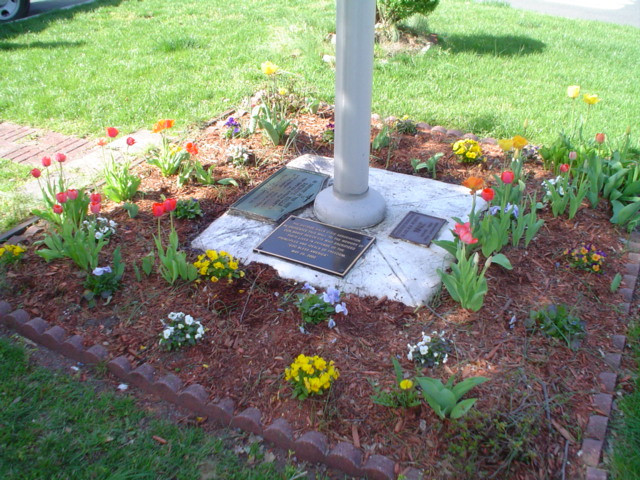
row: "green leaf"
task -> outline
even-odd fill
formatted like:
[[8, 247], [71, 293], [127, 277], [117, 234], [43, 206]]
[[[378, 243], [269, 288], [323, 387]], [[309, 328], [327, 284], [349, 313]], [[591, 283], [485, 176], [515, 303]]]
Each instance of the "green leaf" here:
[[451, 410], [450, 415], [451, 419], [457, 419], [463, 416], [470, 410], [477, 400], [477, 398], [473, 398], [471, 399], [466, 399], [460, 402]]
[[621, 283], [622, 279], [622, 275], [618, 272], [613, 279], [610, 286], [610, 291], [613, 293], [617, 291]]
[[640, 201], [627, 205], [623, 207], [621, 203], [613, 200], [612, 204], [614, 213], [610, 220], [613, 223], [619, 225], [623, 225], [630, 221], [635, 214], [640, 210]]
[[224, 178], [217, 181], [218, 184], [225, 185], [233, 185], [237, 187], [239, 186], [238, 182], [233, 178], [229, 177], [228, 178]]
[[485, 382], [489, 380], [488, 378], [480, 376], [476, 377], [471, 377], [464, 380], [459, 383], [452, 388], [452, 391], [455, 396], [456, 401], [460, 399], [463, 395], [476, 386]]
[[503, 254], [496, 254], [491, 259], [492, 263], [495, 263], [499, 265], [508, 270], [512, 270], [512, 266], [508, 258]]

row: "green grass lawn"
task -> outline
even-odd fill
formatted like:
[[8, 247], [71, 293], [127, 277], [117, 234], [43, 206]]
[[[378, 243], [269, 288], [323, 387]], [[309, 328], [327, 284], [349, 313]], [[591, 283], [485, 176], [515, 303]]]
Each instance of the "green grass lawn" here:
[[[253, 465], [247, 465], [229, 450], [229, 442], [207, 436], [200, 428], [179, 426], [160, 420], [138, 408], [130, 397], [106, 393], [97, 394], [90, 383], [81, 383], [65, 374], [30, 365], [26, 349], [0, 336], [0, 455], [0, 476], [3, 480], [104, 479], [114, 480], [135, 479], [194, 479], [263, 480], [304, 478], [298, 468], [289, 465], [277, 469], [274, 462], [266, 462], [258, 444], [250, 444], [249, 455], [253, 457]], [[163, 445], [154, 440], [153, 435], [168, 441]]]
[[[261, 61], [270, 60], [303, 79], [321, 99], [332, 101], [334, 73], [321, 59], [334, 51], [325, 36], [334, 30], [334, 0], [268, 0], [233, 2], [218, 0], [186, 0], [174, 3], [163, 0], [100, 0], [90, 5], [0, 27], [0, 118], [74, 134], [100, 134], [105, 126], [119, 126], [124, 132], [150, 126], [160, 117], [170, 117], [185, 125], [210, 119], [258, 89], [264, 80], [259, 68]], [[441, 44], [422, 55], [404, 53], [392, 56], [377, 48], [374, 77], [373, 110], [383, 115], [409, 115], [414, 119], [499, 137], [522, 133], [523, 120], [529, 119], [528, 137], [537, 142], [549, 141], [565, 126], [570, 103], [565, 94], [567, 85], [577, 84], [604, 99], [590, 113], [591, 130], [620, 135], [628, 125], [638, 128], [640, 101], [636, 86], [640, 71], [640, 29], [597, 22], [555, 18], [500, 5], [457, 0], [445, 0], [429, 18], [429, 29], [438, 34]]]
[[17, 193], [17, 188], [33, 178], [29, 175], [30, 167], [12, 162], [9, 160], [0, 158], [0, 206], [0, 232], [7, 230], [28, 216], [30, 209], [35, 203], [23, 195]]
[[[640, 480], [640, 369], [636, 374], [636, 390], [617, 401], [621, 414], [614, 423], [613, 449], [610, 461], [612, 476], [617, 480]], [[632, 357], [638, 366], [640, 362], [640, 324], [636, 321], [631, 323], [627, 336]]]

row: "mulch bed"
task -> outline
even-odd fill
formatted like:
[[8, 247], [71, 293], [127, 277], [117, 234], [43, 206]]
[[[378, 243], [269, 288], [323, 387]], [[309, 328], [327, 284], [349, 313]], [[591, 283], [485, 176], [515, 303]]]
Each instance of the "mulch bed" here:
[[[348, 313], [333, 330], [319, 324], [304, 334], [299, 331], [300, 314], [287, 295], [300, 291], [300, 285], [280, 278], [271, 267], [259, 264], [245, 266], [246, 277], [232, 284], [204, 282], [171, 286], [155, 274], [137, 281], [131, 266], [152, 250], [157, 223], [151, 212], [151, 204], [166, 197], [199, 199], [204, 216], [196, 220], [176, 220], [175, 224], [184, 248], [232, 203], [297, 155], [308, 153], [331, 156], [332, 148], [320, 139], [333, 114], [326, 109], [317, 115], [299, 115], [296, 120], [300, 132], [295, 145], [287, 150], [265, 143], [259, 133], [244, 139], [224, 139], [222, 121], [196, 133], [202, 165], [215, 165], [216, 178], [235, 177], [241, 187], [187, 185], [178, 189], [174, 178], [162, 178], [157, 169], [144, 163], [135, 168], [143, 180], [137, 202], [141, 213], [132, 220], [120, 206], [108, 203], [103, 212], [118, 223], [118, 232], [106, 249], [107, 256], [119, 244], [127, 267], [123, 284], [110, 303], [90, 308], [83, 298], [83, 278], [69, 261], [46, 263], [30, 250], [22, 263], [9, 271], [0, 296], [53, 324], [105, 346], [113, 357], [126, 354], [134, 366], [150, 362], [157, 370], [175, 373], [187, 384], [199, 383], [210, 390], [211, 399], [233, 398], [239, 410], [252, 406], [262, 410], [264, 425], [284, 416], [298, 433], [315, 429], [327, 434], [332, 444], [346, 440], [362, 448], [366, 454], [381, 453], [404, 465], [424, 469], [427, 478], [500, 478], [528, 479], [557, 478], [564, 467], [568, 478], [576, 478], [582, 470], [578, 456], [580, 435], [592, 410], [589, 393], [597, 389], [597, 375], [606, 367], [601, 354], [609, 349], [611, 335], [625, 332], [618, 309], [619, 295], [610, 292], [610, 283], [625, 261], [624, 233], [609, 222], [610, 208], [604, 200], [595, 210], [584, 205], [574, 219], [553, 218], [547, 208], [539, 214], [546, 222], [530, 246], [502, 250], [514, 266], [510, 272], [493, 265], [488, 272], [489, 291], [483, 309], [474, 313], [462, 309], [444, 290], [429, 306], [415, 310], [397, 302], [347, 295]], [[389, 386], [394, 380], [390, 356], [397, 356], [406, 371], [414, 368], [406, 358], [407, 344], [417, 342], [422, 331], [444, 330], [456, 347], [446, 366], [422, 370], [422, 374], [445, 380], [454, 373], [464, 376], [484, 375], [491, 379], [471, 392], [479, 399], [473, 411], [460, 421], [440, 421], [427, 405], [410, 412], [390, 410], [372, 403], [370, 380]], [[437, 180], [458, 184], [473, 174], [491, 183], [505, 162], [500, 148], [484, 143], [485, 164], [462, 165], [451, 152], [451, 141], [426, 129], [416, 135], [395, 135], [392, 151], [373, 152], [372, 166], [394, 171], [413, 175], [410, 160], [444, 152], [437, 168]], [[328, 396], [302, 402], [292, 399], [282, 372], [299, 353], [333, 359], [341, 375]], [[530, 311], [553, 303], [570, 305], [586, 324], [587, 335], [576, 352], [557, 340], [526, 330], [524, 323]], [[195, 347], [167, 353], [157, 344], [163, 320], [171, 311], [181, 311], [201, 320], [207, 329], [205, 340]], [[596, 275], [568, 267], [561, 252], [581, 242], [590, 242], [607, 253], [604, 274]], [[225, 161], [225, 150], [230, 143], [242, 143], [254, 152], [254, 163], [239, 170]], [[539, 189], [541, 181], [552, 176], [537, 159], [526, 164], [528, 192]], [[569, 442], [569, 455], [565, 458], [565, 443]]]

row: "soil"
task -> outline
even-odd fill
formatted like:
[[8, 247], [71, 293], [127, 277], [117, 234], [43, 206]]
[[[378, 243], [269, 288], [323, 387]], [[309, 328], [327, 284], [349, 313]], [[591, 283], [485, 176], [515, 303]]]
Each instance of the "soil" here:
[[[606, 368], [602, 354], [610, 349], [612, 335], [626, 332], [617, 305], [623, 300], [609, 289], [614, 275], [623, 271], [625, 233], [610, 223], [610, 206], [603, 200], [595, 210], [584, 204], [573, 220], [553, 217], [548, 208], [539, 213], [546, 223], [527, 248], [507, 246], [503, 251], [515, 268], [509, 272], [494, 264], [487, 272], [489, 291], [479, 312], [464, 311], [444, 290], [430, 305], [417, 309], [383, 299], [345, 296], [349, 312], [333, 330], [321, 324], [300, 333], [300, 313], [290, 299], [302, 286], [280, 278], [271, 267], [259, 264], [243, 265], [246, 277], [231, 284], [204, 282], [170, 286], [157, 274], [137, 279], [133, 268], [151, 249], [158, 224], [151, 212], [152, 203], [167, 198], [198, 199], [204, 215], [196, 220], [174, 220], [182, 247], [193, 261], [199, 252], [189, 250], [190, 242], [235, 201], [290, 160], [304, 153], [332, 156], [332, 146], [321, 140], [333, 113], [324, 107], [319, 113], [296, 116], [299, 132], [294, 145], [273, 147], [257, 133], [247, 138], [225, 139], [224, 119], [194, 134], [200, 151], [196, 158], [219, 178], [234, 177], [240, 186], [176, 185], [176, 178], [163, 178], [157, 169], [143, 162], [134, 169], [143, 179], [138, 198], [139, 215], [132, 220], [119, 205], [106, 202], [102, 214], [118, 222], [118, 229], [104, 253], [105, 262], [115, 247], [120, 245], [127, 268], [122, 286], [109, 304], [90, 307], [83, 297], [83, 278], [69, 260], [47, 263], [30, 249], [22, 263], [9, 270], [0, 297], [73, 333], [104, 345], [112, 356], [126, 355], [134, 366], [147, 362], [158, 370], [178, 374], [185, 384], [199, 383], [209, 389], [211, 400], [232, 397], [240, 410], [252, 406], [262, 410], [264, 425], [282, 416], [300, 433], [314, 428], [329, 436], [331, 444], [346, 440], [362, 448], [366, 455], [383, 453], [404, 466], [422, 468], [428, 478], [501, 478], [528, 479], [559, 478], [564, 468], [568, 478], [576, 478], [582, 469], [578, 456], [581, 434], [593, 409], [589, 394], [598, 391], [597, 375]], [[421, 332], [442, 331], [453, 341], [454, 351], [447, 365], [419, 370], [421, 374], [442, 379], [482, 375], [491, 379], [471, 392], [479, 399], [471, 413], [459, 421], [441, 421], [426, 404], [410, 413], [373, 404], [371, 381], [388, 387], [395, 382], [390, 358], [395, 355], [408, 373], [415, 367], [406, 357], [408, 344], [418, 342]], [[451, 150], [451, 140], [425, 129], [414, 135], [394, 134], [391, 147], [373, 154], [370, 166], [429, 177], [427, 170], [414, 173], [410, 160], [444, 153], [437, 166], [437, 180], [458, 184], [473, 174], [493, 184], [505, 164], [504, 153], [495, 145], [482, 144], [485, 162], [475, 165], [461, 164]], [[300, 352], [333, 360], [341, 373], [328, 396], [299, 401], [291, 398], [291, 388], [283, 379], [284, 370]], [[565, 343], [525, 328], [530, 310], [565, 303], [585, 322], [587, 334], [575, 351]], [[163, 320], [171, 311], [181, 311], [201, 320], [207, 330], [204, 341], [192, 347], [169, 353], [157, 345]], [[592, 243], [607, 254], [604, 272], [598, 275], [568, 267], [562, 252], [582, 242]], [[553, 177], [537, 158], [525, 164], [528, 192], [539, 190], [542, 179]], [[238, 169], [225, 160], [229, 144], [242, 144], [253, 152], [251, 164]], [[166, 234], [170, 224], [165, 216], [160, 222]]]

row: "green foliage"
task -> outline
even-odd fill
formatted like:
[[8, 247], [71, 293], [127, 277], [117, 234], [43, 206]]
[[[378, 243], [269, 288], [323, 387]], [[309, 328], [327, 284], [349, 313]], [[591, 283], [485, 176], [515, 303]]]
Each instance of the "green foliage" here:
[[185, 149], [175, 144], [170, 143], [164, 131], [160, 131], [160, 135], [162, 136], [162, 144], [160, 150], [156, 150], [152, 155], [152, 157], [147, 159], [147, 163], [148, 163], [159, 168], [162, 176], [167, 177], [175, 174], [179, 172], [184, 162], [188, 161], [191, 156]]
[[137, 215], [139, 211], [139, 207], [137, 204], [133, 203], [128, 203], [128, 202], [123, 204], [123, 208], [127, 211], [129, 217], [134, 219]]
[[482, 377], [470, 377], [454, 385], [454, 376], [451, 376], [445, 385], [438, 379], [427, 377], [416, 377], [416, 380], [421, 388], [424, 398], [438, 416], [443, 420], [448, 417], [455, 419], [462, 417], [470, 410], [477, 400], [476, 398], [460, 400], [468, 391], [478, 385], [488, 381], [488, 378]]
[[390, 130], [388, 126], [384, 125], [380, 131], [374, 138], [372, 144], [372, 149], [377, 151], [389, 146], [391, 141]]
[[611, 284], [610, 285], [610, 291], [613, 293], [617, 291], [620, 286], [622, 279], [622, 275], [619, 273], [617, 273], [612, 280]]
[[178, 200], [176, 206], [175, 214], [176, 218], [183, 219], [189, 219], [191, 220], [203, 215], [198, 200], [194, 199], [189, 199], [187, 200]]
[[[168, 283], [172, 285], [179, 279], [189, 282], [193, 281], [198, 278], [198, 272], [195, 266], [189, 262], [186, 257], [186, 253], [178, 250], [178, 235], [173, 227], [169, 235], [169, 242], [165, 251], [160, 236], [154, 236], [154, 240], [159, 260], [158, 272]], [[143, 260], [143, 270], [145, 267], [144, 258]]]
[[584, 322], [577, 317], [573, 315], [566, 305], [562, 304], [556, 305], [552, 304], [543, 309], [538, 311], [534, 310], [530, 311], [530, 317], [529, 326], [537, 325], [544, 334], [548, 336], [560, 339], [565, 341], [569, 347], [573, 349], [577, 348], [578, 342], [585, 334]]
[[401, 22], [416, 14], [427, 16], [438, 6], [440, 0], [377, 0], [377, 8], [378, 14], [383, 23], [388, 26], [395, 27]]
[[113, 294], [120, 286], [120, 282], [124, 273], [125, 266], [122, 262], [119, 245], [113, 253], [112, 267], [106, 268], [98, 268], [88, 274], [84, 284], [85, 290], [83, 297], [93, 305], [95, 298], [101, 298], [109, 302]]
[[404, 378], [404, 374], [401, 366], [395, 357], [391, 357], [395, 375], [395, 382], [392, 387], [388, 390], [383, 391], [378, 385], [369, 379], [371, 385], [375, 392], [371, 397], [372, 401], [379, 405], [391, 408], [412, 408], [420, 405], [421, 401], [415, 388], [413, 380]]
[[437, 272], [440, 276], [446, 289], [454, 300], [460, 303], [463, 308], [478, 311], [482, 306], [488, 289], [485, 275], [491, 263], [496, 263], [509, 270], [513, 269], [510, 262], [503, 254], [498, 254], [488, 257], [483, 268], [479, 273], [479, 255], [476, 251], [476, 253], [467, 258], [465, 246], [459, 241], [456, 252], [456, 258], [457, 262], [451, 265], [452, 273], [444, 273], [441, 269], [437, 269]]
[[119, 163], [112, 159], [106, 162], [103, 173], [105, 182], [103, 190], [104, 194], [111, 200], [115, 202], [123, 202], [132, 199], [136, 194], [142, 179], [130, 172], [130, 162], [126, 161]]
[[177, 183], [180, 187], [192, 180], [202, 185], [213, 185], [217, 184], [222, 185], [231, 185], [238, 186], [238, 182], [233, 178], [228, 178], [216, 179], [213, 171], [215, 167], [213, 165], [206, 169], [203, 166], [199, 161], [193, 159], [183, 163], [178, 176]]
[[[273, 145], [279, 145], [284, 144], [287, 138], [294, 139], [297, 132], [296, 127], [291, 121], [286, 118], [286, 113], [281, 112], [275, 108], [271, 108], [265, 104], [260, 104], [254, 108], [252, 115], [257, 123], [263, 130], [263, 132]], [[287, 137], [286, 131], [291, 126], [291, 131]]]
[[47, 248], [42, 248], [35, 252], [48, 262], [56, 259], [65, 258], [69, 258], [80, 268], [85, 271], [90, 272], [94, 270], [98, 265], [98, 261], [99, 253], [108, 241], [106, 238], [95, 239], [95, 228], [92, 224], [86, 229], [75, 229], [73, 225], [69, 222], [64, 222], [61, 233], [51, 232], [45, 236], [42, 242]]
[[398, 134], [413, 135], [417, 134], [417, 126], [415, 122], [407, 117], [403, 117], [403, 118], [397, 121], [394, 126], [394, 129]]
[[439, 152], [432, 156], [427, 160], [425, 162], [421, 162], [420, 159], [414, 158], [410, 160], [412, 167], [416, 173], [422, 169], [429, 169], [431, 172], [432, 179], [436, 179], [436, 168], [438, 160], [445, 154]]

